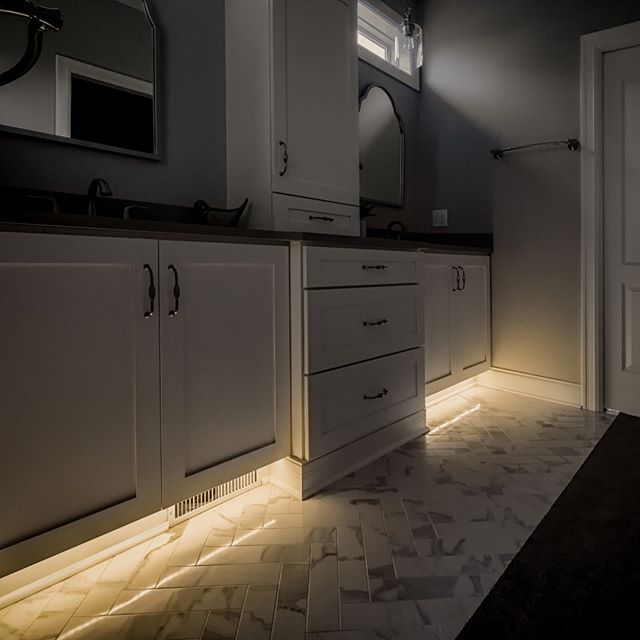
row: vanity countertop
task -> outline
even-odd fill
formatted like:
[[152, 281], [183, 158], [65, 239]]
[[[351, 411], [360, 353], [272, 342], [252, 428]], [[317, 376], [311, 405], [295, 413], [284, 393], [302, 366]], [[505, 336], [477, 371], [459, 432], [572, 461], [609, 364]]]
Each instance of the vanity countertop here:
[[380, 237], [359, 237], [212, 226], [175, 222], [139, 220], [126, 220], [108, 217], [93, 217], [70, 214], [41, 213], [13, 211], [0, 211], [0, 231], [139, 238], [163, 240], [228, 242], [284, 245], [296, 241], [311, 245], [374, 249], [416, 251], [422, 250], [437, 253], [449, 253], [490, 255], [491, 247], [486, 245], [486, 238], [482, 236], [485, 246], [461, 244], [447, 244], [417, 239], [415, 233], [410, 240]]

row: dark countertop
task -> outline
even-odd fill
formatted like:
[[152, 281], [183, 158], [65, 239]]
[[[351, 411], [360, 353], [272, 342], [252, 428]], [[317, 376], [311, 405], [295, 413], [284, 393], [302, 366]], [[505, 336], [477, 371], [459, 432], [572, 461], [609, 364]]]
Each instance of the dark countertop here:
[[[486, 255], [491, 254], [490, 237], [480, 233], [478, 245], [467, 244], [473, 236], [464, 236], [465, 244], [447, 244], [433, 241], [433, 234], [424, 234], [429, 240], [421, 240], [421, 234], [406, 233], [407, 239], [344, 236], [213, 226], [167, 221], [131, 220], [101, 216], [92, 217], [75, 214], [56, 214], [52, 213], [0, 210], [0, 231], [102, 236], [165, 240], [229, 242], [285, 245], [293, 241], [314, 245], [351, 248], [416, 251], [421, 250], [438, 253], [452, 253]], [[441, 234], [444, 242], [448, 234]]]

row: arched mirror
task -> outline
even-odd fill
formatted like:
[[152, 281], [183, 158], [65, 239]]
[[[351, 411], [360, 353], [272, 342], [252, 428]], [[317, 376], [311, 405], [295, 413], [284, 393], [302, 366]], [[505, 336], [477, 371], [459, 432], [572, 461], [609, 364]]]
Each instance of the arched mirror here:
[[402, 207], [404, 200], [404, 128], [391, 97], [384, 88], [370, 84], [361, 95], [359, 117], [360, 188], [361, 200], [389, 206]]
[[[153, 158], [157, 158], [156, 130], [155, 29], [145, 0], [47, 0], [45, 9], [38, 0], [0, 0], [0, 98], [0, 130]], [[43, 27], [36, 27], [38, 19]]]

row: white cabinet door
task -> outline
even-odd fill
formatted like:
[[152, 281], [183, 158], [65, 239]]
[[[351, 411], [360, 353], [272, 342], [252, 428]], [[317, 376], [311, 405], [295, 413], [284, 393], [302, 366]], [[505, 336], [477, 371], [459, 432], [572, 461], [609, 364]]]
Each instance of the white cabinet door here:
[[423, 284], [425, 292], [425, 351], [426, 395], [430, 395], [476, 375], [490, 368], [490, 259], [484, 256], [425, 254], [422, 261]]
[[288, 276], [288, 251], [286, 247], [186, 242], [160, 242], [161, 384], [163, 463], [163, 505], [167, 506], [287, 455], [289, 451], [290, 402]]
[[452, 328], [450, 298], [454, 285], [454, 272], [449, 260], [440, 262], [423, 264], [425, 343], [425, 377], [427, 386], [452, 375], [454, 371], [452, 356]]
[[144, 240], [4, 233], [0, 235], [0, 377], [2, 446], [0, 450], [0, 577], [160, 509], [160, 473], [158, 315], [144, 316], [151, 311], [149, 286], [152, 273], [157, 279], [157, 242]]
[[354, 205], [359, 203], [357, 59], [357, 0], [273, 0], [274, 91], [272, 188], [276, 192]]
[[462, 290], [452, 293], [452, 314], [455, 323], [454, 330], [454, 358], [457, 369], [465, 378], [489, 367], [489, 269], [488, 258], [473, 258], [465, 257], [464, 262], [457, 267], [462, 270]]

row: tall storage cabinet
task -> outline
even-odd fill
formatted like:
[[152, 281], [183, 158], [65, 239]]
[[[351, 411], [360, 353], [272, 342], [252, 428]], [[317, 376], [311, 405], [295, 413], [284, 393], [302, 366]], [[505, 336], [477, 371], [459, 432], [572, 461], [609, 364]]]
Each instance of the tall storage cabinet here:
[[0, 238], [0, 394], [0, 428], [3, 436], [0, 451], [0, 576], [157, 511], [161, 506], [160, 466], [158, 316], [151, 308], [149, 284], [157, 263], [157, 241], [146, 240], [1, 233]]
[[357, 82], [357, 0], [226, 0], [227, 104], [227, 175], [229, 204], [233, 206], [247, 197], [251, 199], [250, 227], [354, 235], [359, 233], [358, 105]]
[[161, 322], [163, 485], [163, 502], [168, 506], [289, 454], [290, 395], [289, 377], [288, 248], [282, 247], [186, 242], [160, 242], [160, 272], [163, 285], [160, 303]]
[[490, 368], [491, 361], [490, 338], [490, 258], [485, 256], [430, 254], [424, 254], [421, 261], [425, 300], [425, 363], [427, 396], [478, 374]]

